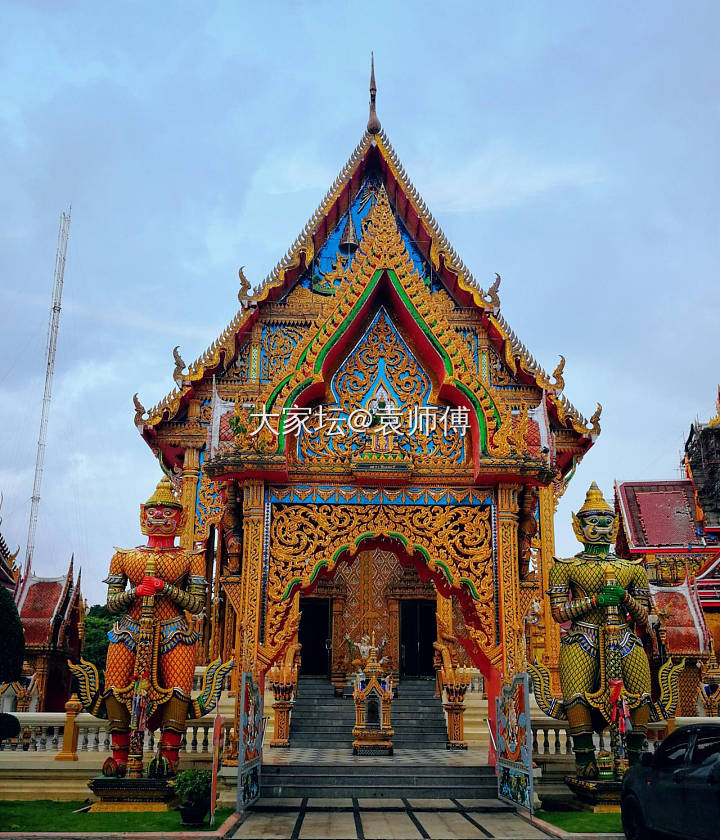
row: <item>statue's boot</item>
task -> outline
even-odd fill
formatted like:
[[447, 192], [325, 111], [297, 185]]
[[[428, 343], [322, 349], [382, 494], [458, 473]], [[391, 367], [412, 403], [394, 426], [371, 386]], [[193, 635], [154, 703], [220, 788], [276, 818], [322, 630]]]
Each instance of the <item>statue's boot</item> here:
[[105, 698], [105, 705], [109, 720], [109, 729], [111, 736], [111, 742], [112, 756], [105, 760], [102, 770], [103, 775], [110, 777], [125, 777], [127, 767], [130, 741], [129, 716], [127, 708], [112, 695], [108, 694]]
[[114, 777], [123, 777], [126, 773], [128, 758], [130, 737], [130, 733], [128, 729], [125, 731], [117, 731], [111, 733], [111, 742], [112, 756], [107, 758], [104, 763], [102, 769], [103, 776]]
[[176, 773], [179, 759], [179, 751], [185, 729], [185, 724], [188, 708], [188, 701], [174, 694], [163, 706], [161, 744], [161, 756], [167, 760], [170, 773]]
[[598, 770], [595, 757], [590, 710], [582, 698], [578, 697], [565, 705], [573, 743], [573, 750], [575, 755], [576, 771], [577, 778], [594, 779], [598, 777]]
[[162, 732], [161, 741], [161, 755], [168, 761], [168, 769], [173, 773], [177, 772], [179, 757], [179, 751], [182, 740], [182, 734], [167, 730]]
[[598, 778], [598, 769], [595, 756], [595, 750], [591, 731], [582, 733], [573, 734], [573, 749], [575, 757], [576, 769], [577, 778], [592, 779]]

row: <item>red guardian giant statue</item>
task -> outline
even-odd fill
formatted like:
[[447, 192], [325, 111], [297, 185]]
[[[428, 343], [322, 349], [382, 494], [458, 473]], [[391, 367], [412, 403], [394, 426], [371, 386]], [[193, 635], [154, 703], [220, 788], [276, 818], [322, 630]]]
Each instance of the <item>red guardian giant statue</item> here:
[[190, 695], [194, 673], [197, 632], [188, 625], [185, 613], [198, 614], [204, 610], [206, 585], [204, 555], [175, 546], [175, 539], [182, 522], [182, 507], [173, 494], [169, 480], [163, 477], [150, 499], [141, 506], [141, 530], [148, 537], [147, 544], [130, 550], [117, 549], [110, 563], [107, 604], [110, 612], [121, 616], [108, 634], [110, 641], [107, 657], [104, 692], [99, 692], [97, 670], [87, 661], [71, 666], [78, 680], [80, 697], [87, 711], [97, 715], [103, 706], [110, 723], [112, 755], [103, 766], [103, 775], [139, 778], [143, 772], [143, 740], [146, 729], [161, 728], [160, 759], [151, 771], [162, 776], [175, 771], [186, 718], [200, 716], [212, 710], [217, 702], [223, 679], [233, 663], [212, 662], [206, 670], [201, 696], [192, 702]]

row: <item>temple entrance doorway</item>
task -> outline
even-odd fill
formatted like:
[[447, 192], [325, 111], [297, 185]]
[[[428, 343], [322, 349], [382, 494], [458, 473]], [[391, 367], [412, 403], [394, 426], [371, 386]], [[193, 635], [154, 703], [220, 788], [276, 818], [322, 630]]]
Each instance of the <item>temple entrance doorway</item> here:
[[413, 599], [400, 601], [400, 672], [402, 677], [432, 677], [435, 673], [433, 662], [433, 643], [436, 639], [436, 601], [427, 599]]
[[299, 606], [301, 613], [298, 635], [298, 640], [301, 645], [301, 657], [300, 674], [307, 676], [329, 676], [329, 653], [328, 646], [332, 637], [331, 628], [331, 604], [329, 598], [301, 598]]

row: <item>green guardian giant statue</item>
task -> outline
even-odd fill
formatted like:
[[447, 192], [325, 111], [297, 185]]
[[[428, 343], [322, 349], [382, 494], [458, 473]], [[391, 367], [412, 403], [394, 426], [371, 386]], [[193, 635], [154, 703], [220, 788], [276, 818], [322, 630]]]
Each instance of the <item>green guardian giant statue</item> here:
[[672, 714], [677, 703], [677, 678], [681, 667], [666, 662], [660, 673], [662, 693], [656, 704], [651, 701], [651, 675], [648, 659], [636, 630], [647, 623], [651, 605], [647, 574], [641, 562], [619, 558], [610, 550], [616, 539], [619, 522], [616, 514], [593, 482], [582, 507], [573, 518], [573, 528], [584, 549], [570, 559], [556, 559], [550, 571], [548, 592], [553, 617], [558, 623], [569, 626], [561, 641], [560, 674], [562, 701], [551, 696], [549, 672], [538, 662], [530, 666], [537, 703], [545, 713], [558, 719], [567, 719], [572, 736], [577, 778], [594, 779], [599, 777], [592, 732], [610, 728], [615, 778], [620, 778], [628, 764], [636, 761], [642, 749], [650, 716], [656, 720]]

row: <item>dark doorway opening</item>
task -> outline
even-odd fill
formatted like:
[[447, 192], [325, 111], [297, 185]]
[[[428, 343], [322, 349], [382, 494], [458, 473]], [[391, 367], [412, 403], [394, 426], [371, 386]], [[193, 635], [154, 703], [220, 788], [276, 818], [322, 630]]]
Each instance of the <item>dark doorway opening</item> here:
[[401, 667], [401, 676], [410, 677], [432, 677], [435, 673], [433, 662], [433, 644], [436, 639], [436, 601], [423, 599], [401, 600], [400, 623]]
[[331, 618], [330, 599], [324, 598], [301, 598], [299, 607], [301, 612], [298, 640], [301, 645], [301, 659], [300, 674], [310, 676], [329, 676], [329, 651], [328, 647], [331, 636]]

